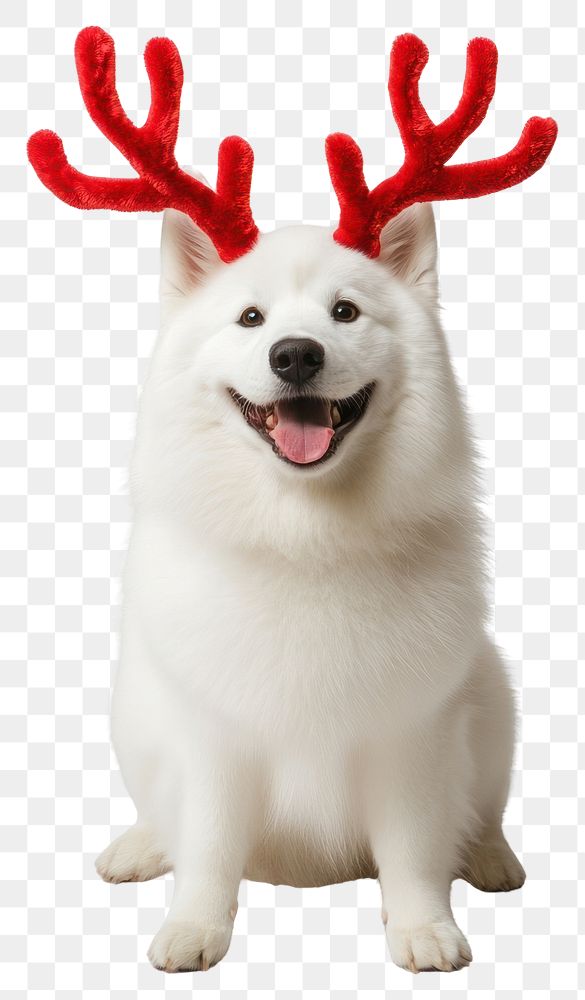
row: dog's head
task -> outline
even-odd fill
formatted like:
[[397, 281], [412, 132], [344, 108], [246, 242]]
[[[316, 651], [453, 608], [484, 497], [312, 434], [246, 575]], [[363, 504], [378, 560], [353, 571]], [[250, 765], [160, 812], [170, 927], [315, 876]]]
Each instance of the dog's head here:
[[[283, 228], [261, 237], [252, 251], [229, 265], [222, 263], [209, 239], [183, 214], [169, 211], [164, 221], [161, 288], [162, 332], [146, 388], [137, 454], [138, 480], [164, 502], [204, 516], [226, 534], [249, 539], [252, 526], [243, 531], [242, 522], [255, 521], [254, 531], [284, 548], [297, 546], [301, 535], [352, 543], [338, 533], [361, 532], [354, 515], [358, 510], [374, 530], [388, 517], [410, 516], [450, 496], [449, 470], [463, 458], [460, 405], [438, 320], [435, 228], [431, 206], [415, 204], [383, 229], [381, 254], [375, 260], [335, 243], [327, 229], [306, 226]], [[355, 525], [340, 523], [351, 510]], [[312, 523], [298, 527], [303, 518]]]
[[75, 58], [84, 103], [97, 126], [128, 160], [137, 177], [99, 178], [85, 175], [69, 165], [60, 137], [46, 129], [30, 137], [27, 151], [39, 178], [60, 198], [76, 207], [158, 211], [170, 207], [163, 235], [163, 331], [145, 394], [134, 472], [141, 498], [193, 514], [232, 539], [298, 553], [304, 544], [330, 551], [366, 540], [375, 548], [392, 518], [396, 524], [457, 507], [468, 489], [466, 436], [463, 417], [437, 317], [434, 224], [428, 201], [479, 196], [514, 185], [540, 169], [555, 142], [557, 128], [553, 119], [530, 118], [513, 150], [492, 160], [452, 165], [452, 154], [482, 121], [494, 92], [498, 50], [488, 38], [469, 41], [463, 93], [454, 113], [435, 125], [420, 100], [418, 82], [429, 55], [423, 41], [410, 33], [399, 36], [392, 46], [388, 86], [391, 105], [404, 147], [403, 165], [371, 190], [366, 183], [360, 146], [346, 134], [334, 133], [326, 139], [326, 156], [341, 212], [335, 233], [306, 226], [260, 235], [250, 209], [253, 151], [244, 139], [230, 135], [219, 145], [216, 190], [180, 168], [175, 156], [183, 72], [179, 51], [168, 38], [152, 38], [144, 51], [152, 105], [145, 123], [138, 129], [124, 112], [116, 88], [114, 40], [100, 28], [90, 26], [77, 35]]

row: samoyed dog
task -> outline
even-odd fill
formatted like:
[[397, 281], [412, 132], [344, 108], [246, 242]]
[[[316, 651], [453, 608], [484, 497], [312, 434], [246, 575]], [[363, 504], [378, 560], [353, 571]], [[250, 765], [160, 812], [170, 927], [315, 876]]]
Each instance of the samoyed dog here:
[[486, 630], [485, 562], [472, 441], [438, 317], [435, 226], [431, 206], [417, 204], [387, 224], [377, 260], [337, 244], [325, 227], [286, 227], [262, 236], [252, 251], [226, 266], [206, 236], [185, 216], [169, 210], [164, 221], [161, 293], [162, 329], [141, 399], [131, 477], [134, 521], [125, 574], [121, 658], [113, 697], [112, 734], [122, 773], [137, 810], [137, 823], [99, 856], [97, 870], [109, 882], [152, 879], [173, 869], [176, 884], [170, 912], [148, 950], [152, 965], [167, 972], [207, 969], [221, 959], [229, 948], [241, 878], [308, 887], [367, 877], [380, 881], [383, 923], [392, 960], [410, 971], [457, 969], [470, 963], [472, 951], [452, 915], [449, 886], [456, 876], [487, 892], [518, 888], [526, 876], [501, 832], [514, 747], [514, 703], [504, 666]]

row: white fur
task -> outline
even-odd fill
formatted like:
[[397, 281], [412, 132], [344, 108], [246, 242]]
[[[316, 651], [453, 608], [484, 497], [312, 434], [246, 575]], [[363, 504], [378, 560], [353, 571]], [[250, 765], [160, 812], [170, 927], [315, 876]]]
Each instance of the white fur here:
[[[450, 912], [449, 885], [457, 873], [483, 889], [519, 886], [524, 874], [500, 832], [513, 750], [513, 705], [504, 667], [485, 630], [483, 559], [473, 460], [466, 418], [438, 319], [434, 223], [430, 206], [416, 206], [385, 227], [381, 257], [374, 261], [334, 243], [328, 230], [305, 226], [263, 234], [253, 252], [226, 266], [186, 217], [167, 212], [163, 235], [162, 330], [142, 395], [131, 478], [135, 519], [126, 568], [121, 660], [113, 699], [112, 736], [125, 780], [138, 810], [138, 826], [100, 860], [100, 874], [109, 879], [152, 877], [173, 866], [176, 890], [168, 917], [148, 952], [154, 965], [167, 970], [207, 968], [228, 950], [241, 877], [306, 886], [366, 876], [380, 878], [390, 955], [412, 971], [433, 967], [447, 970], [467, 964], [472, 955]], [[291, 467], [245, 422], [227, 387], [262, 405], [274, 400], [281, 388], [268, 363], [268, 348], [282, 336], [309, 336], [324, 344], [325, 366], [315, 379], [316, 391], [329, 398], [345, 397], [373, 380], [377, 384], [368, 410], [331, 459], [318, 466]], [[335, 323], [329, 309], [340, 296], [356, 302], [362, 313], [354, 323]], [[245, 329], [235, 321], [250, 304], [264, 311], [266, 323]]]

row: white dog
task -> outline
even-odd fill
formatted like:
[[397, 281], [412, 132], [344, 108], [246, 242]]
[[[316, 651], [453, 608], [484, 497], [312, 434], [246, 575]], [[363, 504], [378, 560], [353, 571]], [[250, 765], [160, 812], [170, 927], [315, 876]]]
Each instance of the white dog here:
[[469, 428], [438, 319], [435, 226], [430, 206], [416, 204], [386, 225], [378, 260], [335, 243], [327, 229], [291, 226], [262, 236], [253, 250], [227, 266], [187, 216], [167, 211], [163, 235], [162, 330], [142, 396], [131, 478], [135, 522], [126, 569], [121, 661], [113, 701], [113, 739], [125, 781], [137, 807], [137, 823], [98, 858], [98, 872], [109, 882], [150, 879], [174, 869], [175, 893], [168, 917], [152, 942], [148, 957], [166, 972], [205, 969], [221, 960], [229, 947], [241, 878], [309, 887], [364, 877], [379, 878], [389, 951], [396, 964], [412, 970], [460, 968], [472, 957], [450, 908], [450, 883], [458, 876], [489, 892], [520, 887], [525, 873], [501, 833], [514, 745], [514, 703], [503, 664], [486, 630], [484, 557]]

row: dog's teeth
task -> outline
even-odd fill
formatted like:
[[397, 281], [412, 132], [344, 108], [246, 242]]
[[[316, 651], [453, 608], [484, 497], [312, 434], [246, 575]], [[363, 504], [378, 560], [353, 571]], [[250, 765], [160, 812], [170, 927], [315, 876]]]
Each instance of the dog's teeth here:
[[265, 424], [268, 429], [273, 429], [275, 425], [275, 421], [274, 412], [270, 412], [266, 418]]
[[338, 425], [341, 421], [341, 416], [338, 408], [335, 404], [331, 409], [331, 415], [332, 423], [334, 427]]

